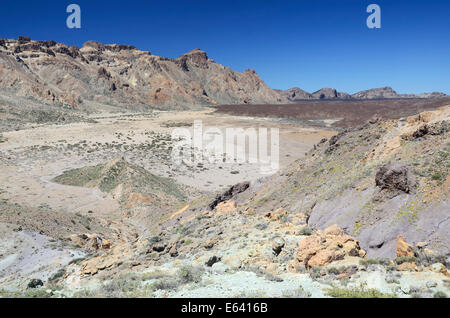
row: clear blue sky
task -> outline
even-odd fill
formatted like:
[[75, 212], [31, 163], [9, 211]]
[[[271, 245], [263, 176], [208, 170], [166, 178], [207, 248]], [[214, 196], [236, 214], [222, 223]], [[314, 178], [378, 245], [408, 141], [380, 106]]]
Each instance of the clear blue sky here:
[[[253, 67], [270, 87], [284, 89], [297, 86], [310, 92], [323, 87], [332, 87], [351, 93], [373, 87], [391, 86], [401, 93], [420, 93], [426, 91], [443, 91], [450, 95], [450, 1], [444, 0], [419, 1], [415, 0], [297, 0], [288, 1], [278, 0], [193, 0], [175, 1], [129, 0], [123, 1], [105, 0], [35, 1], [1, 0], [0, 5], [0, 38], [15, 38], [19, 35], [28, 35], [37, 40], [53, 40], [79, 46], [86, 41], [94, 40], [106, 43], [130, 44], [158, 55], [174, 57], [197, 47], [206, 51], [211, 58], [238, 71]], [[69, 3], [80, 4], [82, 11], [82, 28], [78, 30], [67, 29], [65, 22], [68, 14], [64, 11]], [[381, 6], [382, 29], [368, 29], [366, 25], [366, 6], [373, 2]]]

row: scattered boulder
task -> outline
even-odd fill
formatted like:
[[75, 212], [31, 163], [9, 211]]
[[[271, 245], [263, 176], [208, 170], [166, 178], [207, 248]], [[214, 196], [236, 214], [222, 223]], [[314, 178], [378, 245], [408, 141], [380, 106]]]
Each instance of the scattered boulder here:
[[216, 256], [212, 256], [212, 258], [211, 256], [205, 264], [209, 267], [212, 267], [213, 265], [221, 260], [221, 258]]
[[411, 133], [411, 132], [401, 135], [402, 140], [412, 140], [420, 138], [429, 135], [433, 136], [440, 135], [444, 134], [450, 131], [450, 123], [447, 121], [440, 121], [442, 122], [438, 122], [423, 124], [421, 125], [415, 130]]
[[323, 231], [319, 231], [315, 234], [306, 238], [299, 242], [295, 262], [295, 267], [304, 265], [308, 268], [319, 266], [323, 266], [331, 263], [336, 260], [340, 260], [348, 256], [364, 257], [366, 253], [360, 247], [359, 242], [347, 234], [337, 225], [332, 225]]
[[77, 245], [81, 247], [86, 248], [93, 251], [110, 249], [112, 247], [112, 243], [108, 240], [104, 239], [101, 237], [97, 235], [87, 234], [74, 234], [69, 237], [72, 242]]
[[397, 236], [396, 247], [396, 253], [397, 257], [414, 257], [414, 250], [412, 246], [408, 244], [403, 236], [399, 235]]
[[384, 190], [389, 192], [395, 196], [401, 193], [410, 193], [414, 189], [415, 185], [415, 179], [408, 166], [396, 163], [389, 163], [381, 167], [376, 174], [375, 183], [376, 181], [376, 186], [380, 188], [380, 190]]
[[167, 246], [163, 243], [158, 243], [152, 246], [153, 251], [159, 252], [159, 253], [164, 251], [166, 247]]
[[375, 124], [381, 121], [382, 121], [382, 116], [378, 114], [374, 114], [368, 121], [369, 124]]
[[178, 252], [177, 245], [178, 244], [174, 243], [169, 250], [169, 254], [171, 257], [175, 257], [178, 256]]
[[328, 155], [334, 152], [340, 145], [338, 142], [344, 134], [344, 132], [340, 132], [340, 133], [331, 137], [328, 143], [329, 143], [329, 145], [325, 151], [325, 154], [329, 154]]
[[203, 246], [205, 249], [209, 249], [213, 248], [216, 243], [217, 243], [219, 239], [220, 238], [216, 236], [216, 237], [213, 238], [206, 241], [203, 245]]
[[35, 288], [43, 286], [43, 281], [39, 279], [33, 279], [28, 283], [27, 287], [30, 288]]
[[238, 194], [243, 192], [249, 188], [250, 184], [249, 182], [244, 182], [234, 185], [228, 189], [228, 190], [221, 194], [216, 196], [216, 197], [212, 203], [210, 203], [209, 208], [210, 210], [214, 210], [221, 202], [227, 201], [235, 198]]
[[285, 240], [280, 237], [276, 237], [272, 244], [272, 249], [276, 256], [278, 256], [281, 252], [283, 248], [285, 245]]

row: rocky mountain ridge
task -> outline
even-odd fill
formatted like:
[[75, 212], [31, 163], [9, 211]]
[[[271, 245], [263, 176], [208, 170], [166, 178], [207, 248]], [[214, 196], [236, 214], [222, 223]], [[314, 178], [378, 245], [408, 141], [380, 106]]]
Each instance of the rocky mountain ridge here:
[[203, 50], [195, 49], [175, 59], [153, 55], [148, 51], [142, 51], [130, 45], [104, 44], [93, 41], [87, 42], [80, 48], [50, 41], [36, 41], [22, 36], [15, 40], [0, 39], [0, 95], [28, 98], [44, 103], [76, 109], [94, 109], [103, 106], [110, 106], [138, 110], [155, 108], [166, 109], [182, 109], [194, 106], [222, 104], [275, 103], [288, 102], [285, 98], [268, 87], [253, 70], [247, 70], [241, 73], [216, 63]]
[[410, 99], [443, 98], [449, 96], [441, 92], [437, 92], [418, 94], [399, 94], [390, 87], [376, 88], [362, 91], [351, 95], [344, 92], [339, 92], [335, 89], [331, 88], [323, 88], [313, 93], [309, 93], [297, 87], [286, 90], [278, 90], [278, 92], [292, 102], [307, 100], [350, 100], [387, 99]]

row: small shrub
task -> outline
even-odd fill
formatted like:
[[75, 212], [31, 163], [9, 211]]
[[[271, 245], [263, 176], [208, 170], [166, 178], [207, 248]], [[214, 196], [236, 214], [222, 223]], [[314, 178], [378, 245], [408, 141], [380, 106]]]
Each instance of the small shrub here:
[[313, 234], [313, 230], [307, 226], [305, 226], [301, 228], [298, 233], [300, 234], [298, 235], [309, 236]]
[[64, 268], [63, 268], [59, 270], [54, 274], [54, 275], [49, 278], [49, 280], [50, 282], [55, 281], [62, 277], [66, 272]]
[[177, 276], [178, 274], [178, 278], [182, 284], [185, 284], [193, 282], [197, 283], [201, 281], [201, 278], [204, 272], [204, 269], [200, 267], [194, 267], [187, 265], [182, 267], [178, 270]]
[[282, 297], [285, 298], [307, 298], [311, 297], [311, 293], [306, 291], [301, 287], [291, 291], [283, 291], [282, 293]]
[[447, 298], [447, 297], [446, 293], [442, 292], [443, 291], [439, 291], [437, 292], [432, 296], [435, 298]]
[[343, 270], [344, 269], [339, 269], [335, 267], [332, 267], [327, 269], [328, 274], [339, 275]]
[[366, 259], [362, 259], [359, 261], [360, 265], [367, 267], [367, 266], [372, 265], [380, 264], [380, 261], [378, 259], [368, 258]]
[[180, 282], [173, 278], [170, 278], [166, 279], [160, 279], [154, 283], [152, 284], [152, 288], [156, 289], [157, 290], [173, 290], [177, 288], [180, 286]]
[[350, 289], [334, 287], [327, 291], [327, 295], [332, 297], [339, 298], [395, 298], [396, 296], [392, 294], [384, 294], [375, 289], [370, 289], [366, 290], [360, 289]]
[[405, 257], [401, 257], [397, 258], [394, 260], [397, 265], [399, 265], [405, 263], [414, 262], [414, 263], [416, 262], [416, 258], [414, 257], [409, 257], [403, 256]]

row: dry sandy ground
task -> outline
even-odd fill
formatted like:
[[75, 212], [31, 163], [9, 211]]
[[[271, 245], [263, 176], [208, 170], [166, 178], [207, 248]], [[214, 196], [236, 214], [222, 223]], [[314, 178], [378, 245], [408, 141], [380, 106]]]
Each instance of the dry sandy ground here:
[[[162, 112], [155, 114], [104, 114], [95, 116], [96, 123], [73, 123], [62, 125], [39, 125], [22, 130], [4, 133], [5, 142], [0, 143], [0, 200], [34, 209], [49, 207], [53, 211], [65, 215], [70, 219], [77, 215], [93, 216], [119, 237], [130, 236], [139, 231], [139, 225], [130, 218], [123, 218], [117, 200], [110, 194], [103, 193], [97, 189], [69, 186], [53, 183], [52, 179], [67, 170], [102, 163], [118, 157], [123, 157], [130, 162], [142, 166], [156, 175], [171, 177], [182, 183], [206, 192], [216, 191], [245, 180], [254, 180], [263, 176], [259, 165], [247, 163], [205, 163], [200, 166], [174, 166], [170, 155], [172, 143], [170, 135], [175, 126], [181, 126], [192, 130], [194, 120], [202, 120], [203, 128], [216, 127], [222, 130], [232, 127], [250, 128], [267, 127], [278, 127], [280, 132], [280, 168], [301, 157], [316, 143], [335, 134], [332, 130], [309, 128], [278, 122], [272, 119], [238, 117], [213, 113], [210, 109], [204, 111], [174, 112]], [[0, 223], [0, 283], [15, 277], [28, 277], [37, 271], [39, 277], [47, 277], [75, 258], [80, 256], [69, 247], [56, 247], [53, 239], [42, 234], [17, 230], [13, 224]]]
[[[56, 186], [49, 181], [66, 170], [87, 165], [93, 165], [117, 157], [122, 156], [130, 162], [143, 166], [150, 171], [158, 175], [171, 177], [180, 182], [205, 191], [214, 191], [244, 180], [253, 180], [265, 175], [258, 164], [226, 162], [222, 164], [203, 162], [203, 167], [173, 166], [170, 154], [170, 135], [175, 127], [165, 127], [168, 123], [184, 125], [192, 131], [193, 120], [201, 120], [205, 131], [209, 127], [217, 127], [223, 131], [227, 128], [280, 128], [280, 168], [301, 157], [316, 143], [335, 134], [332, 130], [308, 128], [262, 118], [248, 118], [216, 114], [212, 114], [210, 109], [199, 112], [160, 112], [156, 116], [144, 115], [104, 115], [95, 117], [98, 123], [73, 123], [66, 125], [47, 125], [3, 134], [7, 141], [0, 144], [0, 151], [2, 164], [0, 176], [4, 189], [9, 193], [10, 197], [22, 201], [53, 204], [59, 208], [67, 207], [72, 210], [81, 208], [90, 202], [100, 202], [103, 195], [89, 189], [78, 189]], [[150, 151], [140, 149], [140, 145], [144, 145], [157, 138], [165, 141], [166, 145], [155, 147]], [[71, 151], [66, 147], [85, 141], [79, 147]], [[114, 145], [122, 144], [120, 148], [110, 146]], [[103, 207], [108, 208], [109, 202]]]

